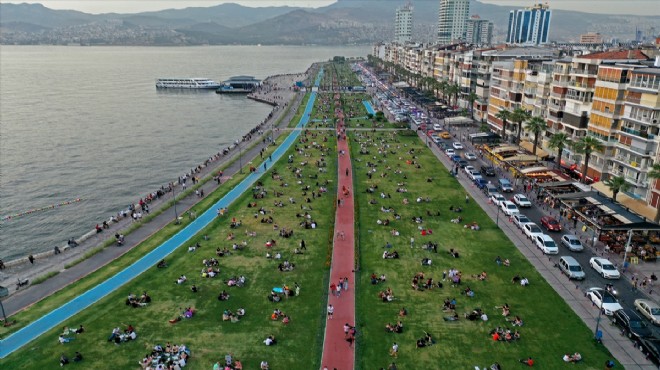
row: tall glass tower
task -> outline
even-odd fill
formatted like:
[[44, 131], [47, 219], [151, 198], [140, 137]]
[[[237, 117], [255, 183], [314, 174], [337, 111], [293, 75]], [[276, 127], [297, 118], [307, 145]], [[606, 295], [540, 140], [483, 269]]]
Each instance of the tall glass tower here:
[[539, 3], [530, 8], [511, 11], [509, 16], [507, 38], [507, 43], [511, 44], [536, 45], [547, 44], [551, 18], [551, 12], [548, 5]]

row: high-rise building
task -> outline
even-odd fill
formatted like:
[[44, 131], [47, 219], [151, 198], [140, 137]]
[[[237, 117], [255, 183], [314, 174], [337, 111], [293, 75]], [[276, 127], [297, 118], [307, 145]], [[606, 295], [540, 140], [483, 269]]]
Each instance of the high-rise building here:
[[437, 40], [438, 44], [449, 44], [457, 40], [464, 40], [466, 35], [467, 22], [469, 14], [469, 0], [440, 0]]
[[408, 43], [412, 41], [412, 34], [413, 12], [413, 6], [409, 3], [408, 3], [401, 7], [396, 9], [395, 23], [394, 42], [402, 44]]
[[547, 44], [551, 18], [551, 12], [547, 4], [535, 4], [533, 7], [520, 10], [514, 10], [510, 12], [508, 26], [507, 39], [507, 43], [511, 44], [534, 45]]
[[474, 15], [467, 21], [466, 38], [465, 37], [466, 42], [477, 45], [490, 45], [492, 42], [493, 27], [493, 23], [489, 21], [484, 19], [480, 19], [479, 15]]

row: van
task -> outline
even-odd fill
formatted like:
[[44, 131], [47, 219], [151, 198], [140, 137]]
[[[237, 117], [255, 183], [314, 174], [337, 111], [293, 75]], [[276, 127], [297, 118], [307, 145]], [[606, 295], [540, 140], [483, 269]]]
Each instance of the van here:
[[562, 272], [567, 275], [569, 279], [582, 280], [585, 278], [585, 273], [576, 259], [570, 256], [562, 256], [559, 260], [559, 267]]
[[498, 185], [502, 192], [513, 192], [513, 188], [511, 184], [508, 179], [504, 178], [500, 178], [498, 181]]
[[498, 192], [498, 190], [494, 185], [490, 184], [486, 184], [483, 189], [487, 197], [489, 197], [493, 194]]

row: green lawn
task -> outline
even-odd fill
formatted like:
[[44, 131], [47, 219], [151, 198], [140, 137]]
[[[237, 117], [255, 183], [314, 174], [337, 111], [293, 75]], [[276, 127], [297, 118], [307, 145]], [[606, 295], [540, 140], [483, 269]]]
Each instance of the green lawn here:
[[[610, 357], [605, 347], [594, 345], [591, 332], [517, 250], [507, 238], [473, 201], [465, 205], [465, 192], [459, 184], [415, 136], [407, 137], [387, 132], [352, 134], [352, 152], [355, 168], [359, 231], [360, 267], [357, 308], [359, 332], [358, 369], [371, 369], [391, 363], [388, 351], [394, 341], [400, 344], [399, 357], [396, 361], [400, 368], [431, 368], [466, 369], [498, 362], [506, 369], [519, 367], [518, 359], [533, 356], [541, 368], [561, 368], [566, 366], [562, 360], [563, 354], [579, 351], [585, 359], [580, 368], [597, 369]], [[493, 341], [488, 332], [498, 326], [512, 327], [496, 307], [506, 303], [511, 307], [511, 315], [519, 315], [525, 322], [519, 329], [522, 339], [511, 343]], [[443, 288], [417, 292], [410, 287], [413, 276], [420, 271], [437, 282], [442, 280], [442, 272], [455, 267], [463, 273], [462, 285], [454, 287], [449, 281], [443, 281]], [[444, 322], [443, 300], [455, 297], [460, 321]], [[405, 331], [401, 334], [387, 333], [384, 326], [388, 323], [396, 324], [400, 307], [406, 307], [410, 314], [403, 319]], [[487, 322], [465, 320], [463, 314], [475, 308], [482, 308], [490, 318]], [[434, 346], [417, 349], [415, 340], [424, 336], [424, 331], [431, 333], [438, 343]], [[387, 241], [401, 254], [401, 259], [383, 259], [382, 254]], [[384, 303], [376, 295], [388, 287], [394, 290], [396, 302]], [[517, 273], [532, 281], [529, 287], [512, 284], [511, 279]], [[388, 282], [376, 285], [370, 283], [370, 273], [386, 274]], [[429, 241], [439, 245], [437, 254], [419, 247]], [[495, 262], [497, 256], [510, 259], [511, 267], [500, 267]], [[463, 224], [475, 221], [481, 226], [479, 232], [464, 228]], [[371, 181], [366, 177], [368, 161], [376, 165]], [[402, 218], [395, 221], [393, 213], [381, 212], [381, 207], [392, 208]], [[471, 298], [460, 292], [468, 286], [477, 293]], [[465, 207], [461, 214], [448, 211], [451, 205]], [[486, 270], [488, 278], [482, 282], [474, 276]], [[424, 257], [433, 259], [432, 266], [420, 266]], [[463, 217], [464, 223], [454, 224], [449, 221], [459, 215]], [[422, 236], [419, 227], [432, 230], [432, 235]], [[377, 225], [376, 219], [393, 221], [387, 226]], [[459, 252], [460, 258], [455, 258], [448, 253], [450, 247]], [[430, 202], [416, 203], [416, 197], [430, 197]], [[365, 193], [368, 186], [378, 186], [374, 194]], [[412, 217], [423, 217], [421, 225], [413, 221]], [[428, 216], [427, 211], [440, 212], [440, 216]], [[370, 154], [359, 154], [361, 144]], [[381, 199], [380, 192], [390, 194], [391, 198]], [[400, 236], [391, 236], [392, 229], [400, 231]], [[408, 193], [397, 193], [399, 187], [407, 189]], [[410, 247], [410, 237], [415, 238], [414, 249]], [[406, 162], [415, 160], [421, 168]], [[402, 204], [404, 197], [411, 202], [407, 205]], [[378, 204], [368, 204], [372, 199]]]

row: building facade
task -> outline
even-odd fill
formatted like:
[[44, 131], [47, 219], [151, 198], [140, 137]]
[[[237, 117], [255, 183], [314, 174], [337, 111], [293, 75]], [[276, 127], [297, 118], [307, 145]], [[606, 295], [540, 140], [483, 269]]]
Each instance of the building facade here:
[[464, 40], [466, 35], [467, 27], [467, 22], [469, 14], [469, 0], [440, 0], [439, 17], [437, 33], [437, 43], [441, 45], [449, 44], [457, 40]]
[[403, 44], [407, 43], [412, 42], [413, 14], [413, 7], [409, 2], [403, 6], [397, 9], [395, 19], [394, 42], [397, 43]]
[[507, 44], [530, 45], [540, 45], [548, 43], [548, 37], [550, 29], [551, 13], [547, 4], [537, 4], [530, 8], [519, 10], [514, 10], [510, 12], [508, 24], [507, 39]]
[[470, 18], [467, 22], [466, 37], [465, 41], [468, 43], [481, 46], [489, 45], [492, 43], [493, 27], [493, 23], [489, 21], [484, 19], [480, 19], [479, 15], [475, 15]]

